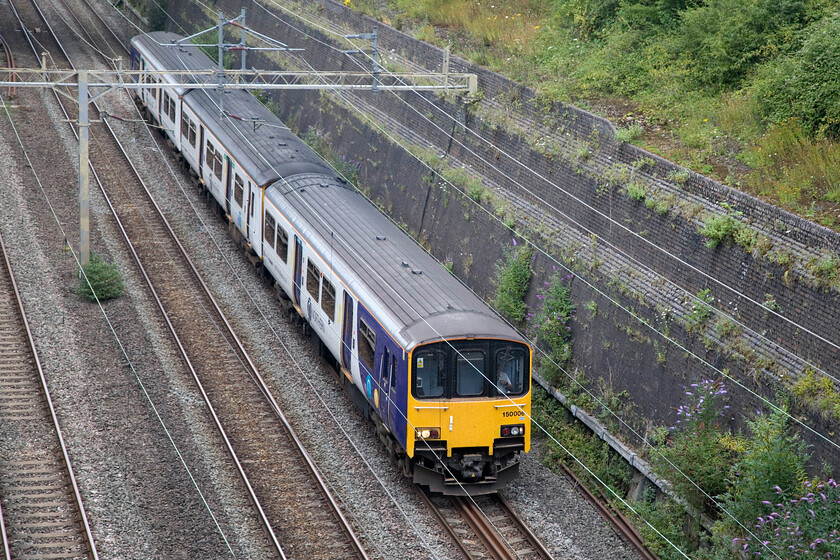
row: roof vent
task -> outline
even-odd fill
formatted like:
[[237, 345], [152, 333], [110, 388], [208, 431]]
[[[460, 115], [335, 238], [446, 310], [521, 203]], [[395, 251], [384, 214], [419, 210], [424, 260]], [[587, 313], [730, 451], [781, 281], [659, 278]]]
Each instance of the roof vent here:
[[422, 270], [420, 269], [412, 269], [412, 274], [416, 275], [420, 275], [422, 274]]

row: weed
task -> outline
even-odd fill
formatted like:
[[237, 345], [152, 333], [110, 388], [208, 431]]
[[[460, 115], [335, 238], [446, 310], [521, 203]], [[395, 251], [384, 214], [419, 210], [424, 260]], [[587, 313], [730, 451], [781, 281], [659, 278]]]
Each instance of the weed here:
[[714, 301], [714, 297], [710, 295], [710, 289], [706, 289], [697, 293], [691, 304], [691, 308], [689, 313], [685, 318], [684, 322], [686, 330], [690, 332], [697, 330], [703, 325], [711, 314], [713, 309], [711, 305]]
[[642, 135], [643, 129], [641, 125], [637, 124], [633, 124], [626, 128], [620, 128], [616, 129], [614, 137], [616, 141], [624, 143], [631, 143]]
[[98, 254], [92, 253], [88, 264], [82, 267], [84, 274], [80, 277], [77, 294], [92, 301], [102, 301], [119, 297], [123, 294], [125, 286], [121, 275], [116, 265], [105, 262]]
[[479, 203], [481, 202], [485, 191], [483, 187], [479, 184], [474, 184], [469, 187], [468, 194], [469, 197], [476, 202]]
[[778, 313], [782, 313], [782, 308], [777, 302], [773, 294], [767, 293], [765, 296], [765, 300], [762, 305], [767, 309], [774, 312]]
[[683, 185], [689, 180], [691, 172], [687, 169], [683, 168], [678, 168], [680, 169], [675, 169], [669, 172], [667, 176], [667, 179], [678, 185]]
[[628, 196], [633, 200], [638, 201], [642, 201], [646, 198], [648, 191], [648, 187], [640, 183], [632, 182], [627, 184], [626, 188]]
[[740, 228], [738, 227], [733, 234], [733, 238], [736, 244], [742, 247], [747, 253], [751, 253], [755, 250], [759, 237], [758, 232], [754, 229], [742, 223]]
[[736, 336], [740, 335], [743, 331], [742, 327], [729, 317], [724, 316], [720, 316], [715, 324], [714, 330], [719, 339]]
[[807, 408], [815, 409], [825, 417], [840, 421], [840, 393], [834, 383], [828, 376], [818, 375], [814, 368], [808, 367], [790, 389], [797, 402]]
[[809, 260], [805, 265], [806, 270], [810, 273], [823, 285], [830, 285], [838, 278], [838, 267], [840, 267], [840, 257], [830, 254], [823, 254], [821, 257]]
[[743, 226], [740, 220], [742, 213], [732, 210], [730, 206], [724, 203], [723, 206], [727, 211], [724, 215], [716, 214], [710, 217], [700, 229], [699, 233], [707, 238], [705, 244], [708, 248], [713, 249], [717, 247], [722, 241], [733, 238]]

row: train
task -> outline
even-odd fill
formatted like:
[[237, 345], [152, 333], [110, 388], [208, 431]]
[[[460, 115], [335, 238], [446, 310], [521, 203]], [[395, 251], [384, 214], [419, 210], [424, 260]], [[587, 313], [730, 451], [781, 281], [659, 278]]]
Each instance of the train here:
[[[517, 476], [521, 460], [530, 447], [532, 345], [362, 195], [250, 93], [241, 89], [218, 90], [184, 87], [183, 73], [214, 69], [218, 65], [197, 47], [182, 43], [181, 35], [163, 31], [134, 36], [130, 48], [132, 70], [180, 71], [183, 75], [142, 73], [144, 85], [134, 90], [143, 113], [158, 129], [197, 182], [216, 202], [242, 245], [267, 274], [330, 359], [345, 390], [373, 423], [378, 435], [405, 475], [436, 494], [475, 495], [495, 492]], [[213, 80], [206, 74], [196, 79]]]

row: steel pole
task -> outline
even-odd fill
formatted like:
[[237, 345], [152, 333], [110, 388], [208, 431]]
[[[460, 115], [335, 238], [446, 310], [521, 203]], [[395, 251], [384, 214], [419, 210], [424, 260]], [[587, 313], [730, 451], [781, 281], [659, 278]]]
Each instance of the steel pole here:
[[79, 198], [80, 220], [80, 251], [81, 265], [86, 266], [90, 260], [89, 217], [89, 135], [88, 98], [88, 70], [78, 70], [78, 104], [79, 158]]

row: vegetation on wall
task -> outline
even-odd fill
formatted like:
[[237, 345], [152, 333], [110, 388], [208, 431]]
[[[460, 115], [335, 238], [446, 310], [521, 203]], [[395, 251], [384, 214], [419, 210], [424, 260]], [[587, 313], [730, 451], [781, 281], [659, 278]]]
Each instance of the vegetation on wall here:
[[514, 239], [514, 248], [505, 248], [503, 257], [496, 265], [496, 277], [495, 281], [496, 291], [492, 299], [492, 303], [496, 310], [517, 327], [524, 326], [526, 315], [525, 295], [528, 289], [532, 272], [531, 264], [532, 256], [532, 250], [526, 246], [517, 246]]
[[545, 356], [539, 355], [540, 373], [551, 382], [556, 382], [558, 375], [558, 369], [566, 364], [571, 359], [572, 353], [571, 339], [572, 331], [570, 323], [575, 314], [575, 307], [571, 300], [571, 288], [570, 283], [572, 276], [555, 272], [548, 281], [544, 281], [536, 297], [537, 303], [534, 312], [528, 311], [526, 319], [528, 323], [527, 334], [530, 339], [541, 345], [546, 351]]

